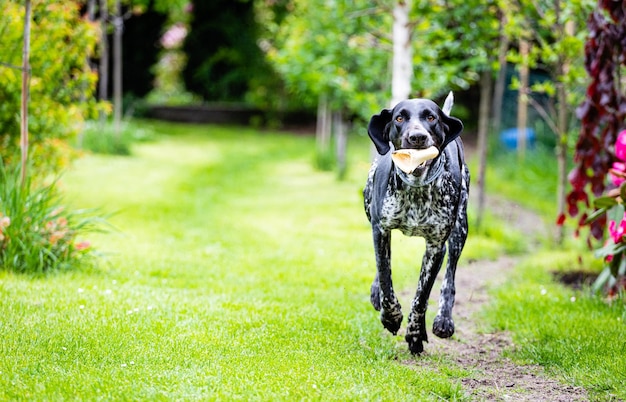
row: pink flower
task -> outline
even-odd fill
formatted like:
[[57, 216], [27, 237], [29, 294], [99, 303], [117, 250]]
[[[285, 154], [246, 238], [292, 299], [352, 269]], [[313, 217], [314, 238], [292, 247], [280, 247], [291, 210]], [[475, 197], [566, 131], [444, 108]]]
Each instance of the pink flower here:
[[[626, 233], [626, 219], [623, 218], [619, 226], [617, 224], [614, 220], [609, 221], [608, 229], [611, 236], [615, 244], [621, 243], [623, 238]], [[626, 217], [626, 212], [623, 216]]]
[[55, 245], [67, 235], [67, 231], [63, 230], [53, 232], [50, 236], [49, 241], [50, 245]]
[[617, 139], [615, 145], [615, 156], [622, 161], [626, 161], [626, 130], [623, 130], [618, 134]]
[[76, 243], [74, 247], [76, 251], [83, 251], [89, 248], [91, 245], [89, 241], [83, 241]]
[[185, 38], [187, 34], [187, 30], [185, 26], [181, 23], [177, 23], [165, 32], [161, 39], [161, 43], [165, 49], [171, 49], [179, 47]]
[[[614, 175], [612, 171], [609, 171], [609, 175], [613, 184], [617, 187], [619, 187], [626, 179], [615, 174]], [[626, 174], [626, 163], [620, 162], [614, 162], [612, 166], [612, 169]]]
[[5, 228], [9, 226], [11, 222], [10, 217], [6, 216], [2, 216], [4, 217], [0, 218], [0, 230]]

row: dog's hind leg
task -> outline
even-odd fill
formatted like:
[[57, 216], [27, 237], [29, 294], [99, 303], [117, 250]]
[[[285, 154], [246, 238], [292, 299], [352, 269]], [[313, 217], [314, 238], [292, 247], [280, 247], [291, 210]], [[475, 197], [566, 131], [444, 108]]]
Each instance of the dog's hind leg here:
[[418, 286], [413, 302], [405, 337], [410, 349], [411, 353], [418, 354], [423, 351], [423, 342], [428, 341], [426, 331], [425, 316], [428, 305], [428, 299], [438, 273], [441, 267], [446, 250], [445, 243], [432, 243], [427, 241], [425, 253], [423, 257]]
[[385, 328], [395, 335], [399, 330], [403, 317], [400, 304], [395, 295], [393, 289], [391, 273], [391, 244], [390, 246], [391, 234], [389, 231], [383, 231], [378, 228], [377, 225], [373, 225], [373, 237], [377, 270], [377, 274], [371, 289], [371, 300], [374, 307], [381, 312], [380, 319]]
[[433, 323], [433, 333], [440, 338], [449, 338], [454, 334], [455, 328], [452, 316], [452, 310], [455, 300], [455, 274], [458, 261], [466, 240], [468, 231], [468, 226], [466, 210], [466, 200], [463, 200], [459, 208], [457, 221], [452, 231], [448, 240], [448, 258], [446, 270], [441, 289], [439, 301], [439, 309]]

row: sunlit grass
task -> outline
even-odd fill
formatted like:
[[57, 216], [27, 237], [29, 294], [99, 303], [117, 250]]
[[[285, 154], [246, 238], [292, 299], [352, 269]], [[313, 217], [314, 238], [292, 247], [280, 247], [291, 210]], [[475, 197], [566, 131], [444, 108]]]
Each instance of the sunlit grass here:
[[[90, 155], [77, 162], [59, 185], [75, 208], [99, 208], [115, 214], [108, 220], [118, 230], [88, 239], [106, 256], [98, 269], [85, 269], [37, 278], [0, 271], [0, 356], [0, 399], [19, 400], [105, 399], [122, 400], [450, 400], [466, 399], [458, 379], [472, 374], [469, 370], [430, 369], [398, 363], [410, 357], [402, 340], [385, 332], [369, 302], [369, 287], [375, 271], [369, 224], [362, 209], [362, 188], [369, 168], [370, 144], [366, 135], [350, 137], [347, 178], [338, 182], [335, 173], [314, 170], [314, 138], [233, 127], [198, 126], [135, 121], [138, 126], [152, 134], [156, 141], [134, 144], [131, 157]], [[562, 349], [576, 350], [576, 335], [588, 343], [604, 326], [585, 332], [585, 317], [606, 317], [616, 322], [622, 313], [577, 293], [577, 303], [544, 272], [559, 264], [538, 258], [530, 260], [496, 297], [487, 321], [514, 332], [524, 360], [544, 363], [556, 374], [575, 384], [588, 384], [581, 373], [593, 363], [581, 363], [579, 371], [570, 368], [574, 354], [562, 364], [542, 350], [544, 343], [556, 357]], [[527, 251], [527, 240], [513, 227], [488, 213], [480, 231], [472, 227], [461, 262]], [[414, 291], [424, 241], [393, 233], [395, 288]], [[596, 383], [614, 394], [622, 363], [595, 366], [613, 379]], [[561, 337], [552, 323], [574, 326], [581, 333]], [[563, 301], [535, 304], [543, 288]], [[608, 340], [621, 335], [621, 326], [607, 331]], [[475, 208], [470, 204], [470, 223]]]
[[[333, 173], [313, 170], [313, 139], [244, 129], [142, 122], [163, 138], [153, 143], [136, 144], [130, 157], [91, 155], [79, 161], [60, 183], [69, 201], [80, 207], [99, 207], [116, 214], [109, 220], [119, 231], [89, 239], [106, 257], [100, 268], [38, 278], [0, 272], [1, 355], [0, 368], [0, 399], [229, 400], [290, 400], [313, 399], [350, 400], [463, 399], [460, 383], [448, 375], [397, 363], [397, 353], [407, 354], [394, 337], [385, 333], [369, 303], [369, 286], [374, 274], [370, 230], [362, 209], [361, 188], [369, 167], [358, 155], [368, 155], [369, 144], [355, 144], [348, 179], [339, 183]], [[398, 286], [405, 286], [417, 279], [416, 249], [397, 246]], [[397, 235], [394, 242], [415, 241], [419, 248], [419, 241]]]
[[[556, 248], [553, 243], [548, 243], [525, 258], [503, 287], [494, 290], [492, 304], [485, 314], [486, 320], [497, 329], [512, 332], [515, 345], [510, 355], [520, 362], [538, 364], [546, 367], [548, 372], [565, 382], [586, 388], [593, 400], [621, 400], [626, 398], [623, 385], [626, 381], [626, 351], [624, 347], [626, 308], [622, 298], [609, 303], [600, 295], [594, 295], [588, 287], [576, 291], [556, 282], [552, 273], [577, 271], [600, 272], [602, 264], [585, 245], [584, 234], [577, 239], [568, 234], [562, 247]], [[548, 223], [556, 221], [556, 157], [548, 150], [539, 149], [529, 153], [524, 163], [519, 163], [514, 153], [501, 153], [490, 160], [488, 175], [488, 188], [536, 212]]]
[[608, 303], [601, 298], [591, 297], [588, 288], [581, 291], [569, 290], [552, 280], [551, 270], [561, 271], [577, 265], [571, 253], [540, 252], [528, 258], [518, 268], [513, 278], [503, 287], [495, 291], [496, 302], [488, 312], [490, 320], [497, 329], [512, 331], [516, 346], [513, 355], [516, 359], [545, 366], [550, 373], [570, 383], [587, 389], [595, 400], [623, 400], [626, 396], [623, 385], [626, 380], [626, 351], [624, 347], [626, 308], [622, 301]]

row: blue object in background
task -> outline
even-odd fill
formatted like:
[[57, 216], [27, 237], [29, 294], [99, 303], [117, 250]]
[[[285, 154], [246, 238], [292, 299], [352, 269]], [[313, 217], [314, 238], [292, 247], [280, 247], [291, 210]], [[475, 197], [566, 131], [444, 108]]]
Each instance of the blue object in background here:
[[[502, 144], [509, 150], [513, 150], [517, 149], [518, 128], [510, 128], [502, 131], [500, 135], [500, 139]], [[526, 148], [533, 148], [535, 145], [535, 131], [531, 128], [526, 128], [525, 139], [526, 137]]]

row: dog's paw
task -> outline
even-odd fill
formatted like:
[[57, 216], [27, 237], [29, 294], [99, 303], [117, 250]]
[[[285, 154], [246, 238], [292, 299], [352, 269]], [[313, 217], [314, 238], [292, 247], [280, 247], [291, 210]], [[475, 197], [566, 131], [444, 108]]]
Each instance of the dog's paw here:
[[434, 320], [433, 325], [433, 333], [437, 336], [441, 338], [448, 338], [452, 336], [455, 331], [455, 327], [452, 318], [439, 315], [437, 315]]
[[412, 337], [406, 336], [405, 338], [408, 344], [409, 350], [413, 355], [419, 355], [424, 351], [423, 342], [422, 340], [418, 339], [418, 337]]
[[376, 311], [380, 311], [381, 309], [380, 292], [379, 285], [377, 281], [375, 281], [371, 286], [370, 301], [372, 305]]
[[396, 308], [382, 308], [380, 318], [381, 322], [386, 329], [394, 335], [396, 335], [402, 323], [403, 317], [399, 304], [395, 304]]
[[411, 322], [408, 327], [406, 332], [405, 339], [408, 344], [410, 352], [415, 355], [422, 353], [424, 349], [423, 346], [423, 342], [428, 342], [428, 338], [425, 327], [424, 322], [420, 325], [411, 325]]

